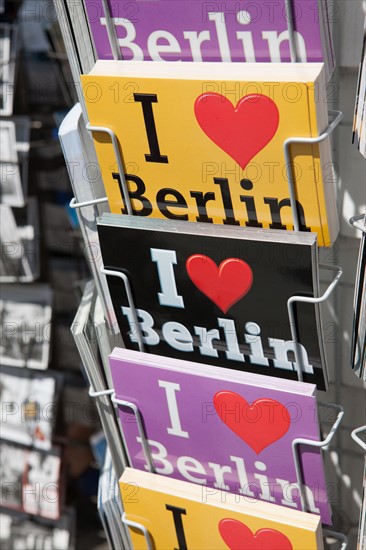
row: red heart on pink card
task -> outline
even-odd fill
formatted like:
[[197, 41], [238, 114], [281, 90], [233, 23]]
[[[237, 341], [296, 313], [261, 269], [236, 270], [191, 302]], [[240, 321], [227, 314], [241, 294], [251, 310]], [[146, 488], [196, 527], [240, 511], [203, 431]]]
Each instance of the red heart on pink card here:
[[255, 534], [244, 524], [237, 520], [227, 518], [220, 521], [219, 526], [219, 531], [222, 538], [230, 550], [293, 550], [293, 547], [289, 539], [282, 533], [272, 529], [266, 528], [258, 530]]
[[204, 93], [196, 99], [194, 108], [197, 121], [203, 131], [209, 138], [213, 142], [233, 159], [244, 169], [250, 161], [254, 157], [270, 142], [278, 129], [279, 121], [279, 113], [276, 103], [267, 96], [260, 94], [253, 94], [242, 97], [235, 107], [225, 96], [215, 93]]
[[215, 394], [213, 401], [216, 412], [221, 419], [227, 426], [231, 430], [254, 450], [255, 454], [260, 454], [267, 447], [283, 437], [287, 432], [290, 426], [290, 416], [286, 407], [281, 403], [275, 400], [267, 398], [262, 398], [255, 401], [250, 405], [242, 396], [234, 392], [228, 391], [220, 391]]
[[252, 286], [253, 278], [252, 270], [248, 264], [240, 259], [232, 258], [227, 259], [222, 262], [219, 267], [212, 259], [204, 255], [198, 254], [189, 257], [186, 263], [187, 272], [191, 280], [198, 289], [214, 303], [225, 313], [241, 298], [246, 295]]

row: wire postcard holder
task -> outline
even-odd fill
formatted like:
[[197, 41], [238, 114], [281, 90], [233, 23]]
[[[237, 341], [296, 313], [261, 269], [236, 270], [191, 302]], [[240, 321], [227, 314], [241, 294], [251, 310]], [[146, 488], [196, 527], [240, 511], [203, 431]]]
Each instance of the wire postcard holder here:
[[360, 215], [354, 216], [350, 218], [349, 223], [354, 227], [359, 230], [363, 233], [366, 234], [366, 225], [361, 225], [363, 224], [359, 223], [361, 220], [365, 220], [365, 218], [366, 214], [362, 214]]
[[[301, 461], [299, 453], [299, 445], [305, 445], [317, 448], [327, 448], [332, 440], [341, 422], [344, 415], [344, 410], [340, 405], [332, 404], [326, 404], [322, 406], [334, 409], [337, 413], [337, 417], [330, 430], [328, 436], [324, 440], [319, 442], [302, 438], [297, 438], [292, 442], [293, 456], [296, 471], [297, 483], [299, 488], [302, 511], [308, 512], [306, 492], [302, 478], [301, 467]], [[155, 469], [147, 437], [144, 429], [142, 417], [138, 406], [134, 403], [116, 398], [115, 391], [111, 391], [111, 399], [113, 403], [130, 409], [134, 415], [141, 440], [145, 459], [150, 472], [155, 474]]]
[[[312, 138], [292, 137], [286, 139], [283, 145], [283, 149], [289, 192], [290, 203], [293, 219], [294, 230], [299, 232], [300, 226], [296, 198], [296, 190], [293, 167], [290, 150], [292, 143], [316, 144], [328, 139], [342, 119], [343, 115], [340, 111], [329, 111], [333, 119], [326, 130], [321, 135]], [[342, 270], [337, 266], [320, 265], [319, 268], [335, 271], [335, 276], [322, 296], [312, 298], [300, 296], [292, 296], [287, 302], [289, 321], [294, 348], [298, 381], [303, 381], [303, 362], [302, 352], [297, 333], [294, 308], [296, 302], [319, 304], [327, 300], [337, 285], [342, 275]], [[295, 439], [292, 444], [293, 455], [302, 511], [308, 511], [306, 493], [302, 478], [299, 450], [300, 445], [312, 446], [326, 450], [331, 442], [343, 418], [344, 411], [341, 406], [334, 404], [329, 404], [324, 406], [333, 408], [337, 414], [336, 418], [326, 438], [322, 441], [317, 442], [300, 438]], [[154, 464], [139, 408], [133, 403], [117, 398], [114, 389], [90, 388], [89, 395], [96, 398], [105, 397], [109, 398], [114, 405], [128, 407], [132, 412], [136, 421], [148, 470], [154, 474]], [[134, 214], [124, 173], [122, 153], [119, 144], [118, 138], [112, 129], [104, 126], [94, 126], [87, 122], [85, 127], [90, 133], [97, 132], [108, 134], [112, 145], [119, 173], [122, 193], [126, 210], [129, 215]], [[122, 280], [135, 325], [139, 350], [144, 352], [144, 342], [133, 298], [130, 282], [124, 273], [102, 267], [100, 271], [105, 275], [119, 278]], [[288, 31], [291, 62], [299, 62], [298, 44], [294, 28], [294, 13], [293, 0], [284, 0]], [[111, 15], [108, 0], [102, 0], [105, 18], [105, 23], [111, 47], [113, 58], [117, 60], [123, 60], [117, 37], [114, 23]], [[152, 541], [148, 529], [142, 524], [129, 520], [123, 512], [122, 522], [126, 527], [130, 527], [140, 530], [145, 538], [148, 550], [153, 550]], [[98, 205], [109, 201], [106, 196], [98, 199], [81, 202], [77, 202], [75, 198], [70, 201], [70, 208], [81, 208], [93, 205], [98, 216]], [[347, 539], [345, 535], [328, 530], [323, 530], [324, 536], [331, 536], [340, 542], [342, 550], [347, 549]]]
[[[320, 135], [316, 137], [289, 137], [284, 141], [283, 146], [284, 156], [288, 183], [290, 204], [292, 211], [294, 230], [300, 231], [299, 215], [296, 200], [296, 189], [293, 174], [293, 168], [290, 150], [291, 144], [316, 144], [323, 141], [330, 136], [341, 121], [343, 117], [343, 113], [339, 111], [330, 111], [330, 115], [334, 117], [327, 129]], [[128, 215], [133, 215], [133, 211], [126, 181], [123, 165], [123, 159], [119, 145], [118, 138], [115, 133], [111, 128], [104, 126], [94, 126], [87, 122], [86, 129], [92, 133], [99, 132], [106, 133], [110, 137], [118, 169], [120, 179], [123, 198]], [[109, 199], [105, 198], [88, 201], [87, 204], [80, 203], [78, 204], [72, 199], [70, 206], [74, 208], [90, 205], [96, 205]]]
[[364, 268], [366, 253], [366, 214], [361, 214], [350, 218], [349, 223], [356, 229], [362, 232], [361, 238], [358, 261], [356, 272], [353, 309], [353, 324], [351, 350], [350, 365], [354, 373], [361, 379], [366, 380], [366, 359], [365, 344], [366, 336], [364, 320], [364, 313], [366, 300], [365, 291], [365, 272]]
[[[320, 264], [318, 268], [336, 271], [335, 277], [321, 296], [317, 297], [292, 296], [288, 301], [287, 306], [292, 339], [294, 343], [294, 349], [298, 381], [303, 381], [304, 364], [301, 347], [297, 334], [294, 309], [296, 302], [319, 304], [327, 300], [334, 290], [343, 274], [340, 267]], [[342, 119], [342, 113], [337, 111], [334, 113], [334, 119], [328, 128], [319, 137], [311, 138], [291, 137], [284, 142], [284, 152], [290, 196], [290, 205], [292, 210], [294, 229], [298, 231], [300, 226], [296, 202], [296, 193], [290, 153], [290, 147], [292, 143], [307, 143], [316, 144], [328, 138]], [[293, 444], [293, 456], [300, 496], [302, 511], [308, 511], [306, 492], [302, 479], [299, 451], [300, 444], [325, 449], [329, 446], [343, 418], [344, 411], [341, 406], [333, 404], [325, 405], [337, 411], [337, 417], [328, 435], [324, 440], [319, 442], [303, 439], [294, 439]], [[98, 391], [91, 390], [89, 395], [97, 397], [108, 395], [114, 404], [129, 408], [134, 414], [141, 439], [144, 456], [150, 472], [154, 473], [154, 466], [148, 441], [146, 437], [140, 412], [137, 406], [133, 403], [118, 399], [113, 389]], [[88, 123], [85, 127], [92, 132], [96, 131], [106, 133], [110, 136], [116, 159], [121, 181], [123, 196], [128, 214], [133, 214], [132, 207], [124, 174], [122, 157], [119, 146], [118, 139], [112, 129], [100, 126], [93, 126]], [[126, 274], [118, 271], [102, 267], [101, 271], [104, 275], [118, 278], [122, 280], [135, 326], [139, 350], [144, 351], [144, 343], [134, 301], [130, 282]], [[121, 520], [125, 526], [139, 529], [144, 535], [148, 550], [152, 549], [150, 534], [145, 526], [127, 519], [124, 513]], [[105, 196], [104, 198], [78, 203], [73, 199], [69, 205], [73, 208], [82, 208], [86, 206], [95, 206], [108, 200]], [[342, 550], [347, 549], [347, 539], [345, 535], [328, 530], [324, 530], [324, 536], [331, 536], [340, 542]]]
[[351, 432], [351, 436], [354, 441], [366, 452], [366, 443], [357, 435], [362, 432], [366, 432], [366, 425], [363, 426], [355, 429]]
[[[337, 285], [342, 275], [342, 269], [337, 266], [320, 265], [321, 268], [337, 271], [337, 274], [321, 297], [316, 297], [293, 296], [288, 299], [287, 307], [288, 309], [289, 321], [292, 339], [294, 343], [295, 363], [298, 379], [299, 381], [303, 381], [304, 363], [302, 349], [298, 337], [295, 318], [294, 305], [297, 302], [316, 304], [324, 302], [331, 294]], [[125, 288], [126, 295], [133, 319], [136, 337], [138, 342], [139, 351], [145, 352], [144, 341], [136, 309], [134, 302], [130, 283], [126, 274], [119, 271], [107, 269], [102, 266], [101, 271], [103, 274], [121, 279]]]
[[[300, 227], [298, 210], [296, 200], [296, 192], [291, 160], [290, 147], [291, 143], [309, 143], [313, 144], [318, 143], [328, 138], [340, 122], [343, 116], [341, 112], [337, 111], [332, 111], [335, 116], [333, 121], [327, 129], [320, 136], [313, 138], [291, 137], [286, 140], [283, 145], [290, 198], [290, 203], [293, 219], [294, 228], [297, 232]], [[288, 312], [292, 338], [295, 348], [295, 355], [299, 381], [303, 380], [302, 370], [299, 366], [303, 363], [302, 358], [302, 352], [297, 337], [294, 309], [296, 302], [319, 304], [326, 300], [330, 295], [339, 281], [343, 271], [338, 266], [319, 265], [320, 268], [330, 270], [337, 271], [335, 278], [321, 297], [313, 298], [298, 296], [291, 297], [288, 302]], [[133, 211], [126, 181], [124, 174], [123, 161], [117, 136], [112, 129], [102, 126], [93, 126], [88, 123], [85, 127], [91, 132], [97, 131], [107, 133], [111, 139], [120, 177], [124, 202], [129, 215], [133, 215]], [[123, 273], [116, 271], [112, 271], [101, 268], [103, 274], [121, 278], [124, 284], [129, 303], [134, 319], [137, 331], [138, 342], [140, 351], [144, 351], [143, 339], [141, 333], [136, 312], [134, 305], [129, 281]], [[107, 196], [93, 200], [77, 203], [74, 197], [70, 203], [70, 208], [82, 208], [86, 206], [97, 206], [108, 201]]]
[[[322, 404], [322, 406], [334, 409], [337, 413], [337, 417], [331, 428], [327, 437], [322, 441], [314, 441], [303, 438], [297, 438], [293, 440], [292, 445], [294, 463], [299, 491], [302, 511], [307, 512], [308, 510], [306, 492], [302, 478], [301, 467], [301, 461], [299, 453], [300, 444], [327, 450], [341, 422], [344, 415], [344, 410], [340, 405], [332, 404]], [[102, 391], [96, 392], [90, 389], [88, 394], [92, 397], [108, 396], [115, 405], [122, 406], [131, 410], [134, 416], [137, 426], [148, 471], [151, 473], [155, 473], [154, 463], [151, 452], [149, 442], [146, 435], [140, 410], [136, 404], [122, 399], [117, 398], [114, 389], [107, 389]], [[125, 513], [122, 514], [122, 522], [125, 526], [134, 528], [142, 532], [145, 538], [148, 550], [152, 550], [151, 537], [146, 527], [139, 523], [128, 519]], [[344, 534], [331, 531], [327, 529], [323, 529], [323, 535], [335, 538], [341, 543], [340, 550], [346, 550], [348, 542], [347, 538]], [[366, 429], [366, 426], [357, 430], [359, 431]]]

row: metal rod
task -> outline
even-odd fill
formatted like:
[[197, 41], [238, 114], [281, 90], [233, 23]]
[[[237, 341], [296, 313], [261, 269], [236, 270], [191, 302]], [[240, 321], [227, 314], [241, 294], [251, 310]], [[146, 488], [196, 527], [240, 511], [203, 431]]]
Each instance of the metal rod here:
[[110, 12], [108, 0], [102, 0], [106, 23], [106, 27], [109, 40], [113, 57], [116, 60], [121, 60], [123, 59], [118, 42], [116, 31], [113, 19]]
[[123, 523], [128, 526], [136, 529], [140, 531], [141, 531], [145, 538], [147, 546], [147, 550], [153, 550], [153, 548], [149, 532], [146, 527], [139, 523], [127, 519], [126, 514], [124, 511], [121, 518]]
[[132, 293], [129, 281], [127, 276], [123, 273], [118, 271], [106, 269], [103, 266], [100, 270], [103, 274], [120, 278], [123, 282], [125, 287], [127, 298], [133, 317], [133, 321], [135, 325], [136, 335], [138, 343], [139, 349], [141, 352], [145, 352], [144, 346], [143, 339], [137, 314], [133, 299]]
[[354, 216], [350, 218], [349, 222], [351, 225], [364, 233], [366, 233], [366, 225], [361, 225], [361, 224], [357, 222], [362, 219], [365, 219], [366, 214], [362, 214], [360, 215]]
[[69, 204], [69, 207], [73, 209], [77, 209], [89, 206], [93, 206], [99, 204], [108, 202], [108, 198], [106, 197], [86, 201], [82, 202], [76, 202], [76, 197], [72, 198]]
[[90, 397], [98, 397], [103, 396], [110, 395], [114, 393], [114, 389], [109, 389], [98, 391], [93, 391], [91, 387], [90, 387], [88, 393]]
[[340, 533], [325, 529], [323, 529], [323, 534], [326, 538], [326, 536], [332, 537], [342, 542], [340, 549], [341, 550], [346, 550], [348, 545], [348, 540], [347, 536], [342, 533]]
[[340, 267], [320, 264], [319, 267], [338, 272], [336, 276], [330, 284], [322, 296], [318, 298], [313, 297], [295, 296], [290, 297], [287, 302], [287, 306], [290, 326], [292, 341], [293, 339], [294, 345], [295, 362], [299, 381], [303, 381], [303, 370], [302, 349], [300, 348], [296, 326], [296, 322], [294, 310], [294, 303], [298, 302], [314, 304], [318, 304], [326, 300], [331, 294], [338, 283], [342, 275], [342, 270]]
[[146, 462], [150, 472], [155, 473], [154, 463], [152, 458], [148, 441], [145, 432], [142, 421], [141, 414], [137, 405], [131, 402], [123, 400], [116, 398], [115, 393], [111, 398], [112, 402], [118, 405], [126, 407], [132, 410], [136, 420], [139, 433], [140, 434], [141, 442]]
[[128, 190], [124, 174], [123, 164], [117, 137], [112, 129], [102, 126], [93, 126], [88, 122], [86, 125], [86, 129], [91, 132], [98, 132], [107, 133], [111, 139], [112, 144], [117, 163], [120, 181], [122, 186], [123, 196], [128, 214], [133, 216], [133, 212]]
[[362, 440], [359, 438], [357, 434], [361, 432], [366, 431], [366, 425], [352, 431], [351, 434], [352, 439], [364, 450], [366, 451], [366, 443]]
[[300, 227], [296, 201], [295, 185], [292, 168], [292, 163], [290, 151], [290, 147], [292, 143], [314, 144], [319, 143], [326, 139], [335, 129], [343, 118], [343, 113], [339, 111], [330, 111], [330, 114], [335, 116], [334, 120], [324, 132], [320, 136], [312, 138], [298, 137], [291, 137], [285, 140], [283, 147], [286, 166], [286, 171], [288, 182], [290, 201], [292, 212], [295, 231], [299, 231]]
[[294, 14], [293, 9], [292, 0], [285, 0], [286, 17], [289, 37], [290, 52], [291, 62], [295, 63], [300, 61], [299, 60], [297, 49], [297, 43], [295, 35], [294, 24]]
[[307, 500], [306, 493], [303, 482], [300, 461], [299, 451], [298, 449], [299, 445], [305, 445], [317, 448], [324, 448], [329, 445], [341, 422], [344, 415], [344, 409], [340, 405], [332, 404], [323, 404], [323, 406], [333, 408], [339, 411], [336, 420], [331, 429], [327, 437], [322, 441], [314, 441], [303, 438], [297, 438], [293, 440], [292, 445], [293, 455], [298, 485], [299, 487], [302, 510], [307, 513]]

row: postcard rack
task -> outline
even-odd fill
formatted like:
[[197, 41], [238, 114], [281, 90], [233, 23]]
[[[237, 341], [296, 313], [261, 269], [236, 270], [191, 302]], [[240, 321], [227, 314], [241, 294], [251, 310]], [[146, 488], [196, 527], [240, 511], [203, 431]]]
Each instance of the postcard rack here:
[[[326, 438], [322, 441], [318, 442], [302, 438], [297, 438], [293, 440], [292, 445], [293, 455], [302, 511], [308, 512], [306, 492], [302, 478], [301, 467], [301, 461], [299, 451], [300, 445], [327, 450], [341, 422], [344, 415], [344, 410], [340, 405], [331, 404], [319, 404], [321, 406], [335, 410], [336, 418]], [[155, 474], [154, 464], [148, 440], [144, 428], [142, 416], [138, 407], [135, 403], [116, 398], [115, 390], [110, 388], [100, 391], [95, 391], [90, 387], [89, 394], [90, 397], [99, 398], [109, 398], [114, 405], [118, 406], [122, 406], [131, 410], [135, 418], [148, 471]], [[125, 513], [122, 516], [122, 523], [127, 527], [132, 527], [142, 532], [145, 538], [148, 550], [153, 550], [149, 533], [145, 526], [133, 521], [128, 520]], [[348, 542], [347, 537], [341, 533], [337, 533], [327, 529], [323, 529], [323, 533], [324, 537], [331, 537], [339, 541], [341, 545], [339, 550], [346, 550]], [[366, 428], [362, 427], [359, 431]]]
[[[335, 276], [323, 294], [319, 297], [293, 296], [289, 298], [287, 305], [291, 336], [294, 343], [295, 366], [298, 381], [303, 381], [304, 363], [295, 320], [295, 303], [319, 304], [327, 300], [338, 284], [342, 275], [342, 269], [338, 266], [319, 264], [319, 268], [335, 272]], [[338, 111], [332, 111], [333, 120], [327, 129], [319, 137], [311, 138], [291, 137], [284, 142], [283, 146], [290, 197], [290, 204], [293, 218], [294, 230], [300, 230], [299, 217], [296, 204], [296, 193], [290, 153], [290, 144], [299, 143], [316, 144], [328, 138], [341, 121], [343, 114]], [[332, 404], [322, 405], [333, 409], [336, 413], [336, 418], [327, 436], [323, 441], [317, 442], [299, 438], [294, 440], [292, 444], [294, 462], [302, 510], [308, 511], [306, 492], [302, 478], [299, 447], [304, 445], [327, 450], [343, 418], [344, 410], [340, 405]], [[153, 473], [154, 467], [149, 444], [144, 431], [142, 418], [138, 407], [133, 403], [117, 399], [113, 388], [104, 389], [91, 387], [89, 393], [92, 398], [109, 398], [115, 406], [123, 406], [130, 409], [135, 417], [141, 439], [144, 456], [147, 464], [148, 470]], [[133, 216], [133, 211], [124, 174], [122, 157], [117, 137], [112, 129], [102, 126], [93, 126], [87, 123], [85, 128], [91, 132], [103, 132], [109, 135], [113, 148], [121, 180], [121, 185], [127, 213]], [[103, 275], [119, 278], [123, 284], [135, 327], [139, 350], [145, 351], [143, 339], [133, 298], [131, 284], [126, 274], [122, 272], [107, 269], [103, 266], [100, 270]], [[132, 527], [141, 531], [144, 535], [148, 550], [153, 548], [149, 533], [145, 526], [131, 521], [123, 513], [122, 522], [125, 527]], [[98, 216], [98, 205], [108, 201], [107, 197], [77, 203], [74, 197], [69, 204], [71, 208], [81, 208], [91, 206], [95, 207], [95, 215]], [[324, 537], [331, 537], [340, 542], [340, 550], [346, 550], [348, 541], [346, 535], [323, 529]]]
[[[318, 137], [308, 138], [294, 136], [285, 140], [283, 144], [283, 151], [294, 230], [299, 232], [300, 228], [299, 214], [296, 201], [296, 185], [294, 175], [294, 168], [291, 156], [291, 145], [296, 144], [317, 144], [329, 138], [342, 119], [343, 115], [341, 111], [330, 111], [331, 121], [328, 127]], [[294, 345], [295, 367], [298, 381], [303, 381], [304, 361], [295, 323], [295, 303], [319, 304], [327, 300], [337, 286], [342, 275], [342, 269], [338, 266], [318, 264], [320, 269], [334, 271], [334, 277], [323, 294], [319, 297], [292, 296], [288, 301], [287, 306], [290, 330]], [[335, 411], [335, 419], [327, 436], [319, 442], [298, 438], [292, 442], [292, 449], [301, 505], [301, 509], [306, 512], [308, 509], [306, 491], [303, 483], [299, 450], [300, 446], [307, 446], [327, 450], [344, 416], [344, 409], [339, 405], [333, 403], [322, 405]], [[118, 399], [113, 388], [90, 386], [89, 395], [98, 400], [109, 400], [114, 407], [122, 406], [130, 409], [135, 418], [141, 441], [144, 457], [149, 471], [154, 474], [154, 464], [148, 440], [145, 433], [142, 416], [138, 407], [134, 403]], [[82, 94], [78, 94], [85, 122], [85, 129], [91, 133], [100, 132], [108, 135], [112, 145], [120, 179], [121, 189], [126, 210], [129, 215], [134, 214], [124, 173], [123, 164], [123, 158], [118, 139], [113, 130], [105, 126], [99, 126], [91, 125], [87, 118]], [[124, 286], [125, 291], [135, 327], [139, 351], [145, 351], [143, 338], [134, 302], [130, 281], [125, 273], [101, 267], [100, 271], [103, 275], [119, 278]], [[292, 0], [283, 0], [286, 13], [289, 41], [291, 62], [296, 63], [300, 60], [294, 26], [293, 4]], [[105, 18], [105, 23], [114, 60], [122, 60], [122, 57], [115, 29], [107, 0], [102, 0]], [[154, 547], [148, 530], [143, 524], [129, 520], [124, 512], [121, 519], [127, 534], [130, 527], [138, 530], [144, 535], [148, 550]], [[94, 207], [95, 219], [99, 216], [98, 205], [109, 202], [107, 197], [78, 202], [74, 197], [69, 204], [72, 209], [81, 209], [85, 207]], [[348, 541], [346, 536], [323, 528], [324, 537], [331, 537], [339, 541], [341, 550], [346, 550]], [[361, 228], [356, 220], [355, 227]], [[120, 432], [122, 432], [118, 422]]]

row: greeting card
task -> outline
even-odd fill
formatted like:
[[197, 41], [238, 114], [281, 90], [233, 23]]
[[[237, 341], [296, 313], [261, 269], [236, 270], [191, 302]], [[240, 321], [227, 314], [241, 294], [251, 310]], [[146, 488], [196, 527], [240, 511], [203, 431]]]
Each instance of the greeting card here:
[[[314, 385], [234, 371], [128, 350], [115, 348], [110, 357], [110, 363], [116, 397], [137, 406], [141, 415], [156, 473], [213, 488], [217, 488], [255, 499], [273, 503], [302, 511], [293, 453], [292, 442], [299, 437], [319, 442], [319, 428]], [[323, 522], [329, 524], [331, 516], [324, 473], [321, 451], [309, 446], [301, 446], [299, 456], [310, 513], [321, 515]], [[120, 422], [131, 466], [141, 470], [148, 470], [148, 463], [143, 451], [141, 436], [131, 407], [119, 405]]]
[[[268, 65], [231, 63], [159, 63], [98, 61], [89, 75], [81, 75], [82, 88], [90, 124], [96, 127], [105, 127], [115, 133], [117, 147], [122, 155], [122, 167], [118, 166], [115, 152], [109, 133], [98, 131], [92, 132], [101, 173], [112, 212], [167, 219], [246, 227], [292, 230], [294, 226], [288, 179], [290, 173], [294, 181], [296, 205], [301, 230], [317, 232], [319, 246], [329, 246], [336, 238], [338, 231], [333, 168], [329, 139], [318, 145], [295, 143], [290, 146], [290, 163], [285, 159], [284, 144], [291, 137], [311, 138], [320, 135], [328, 125], [323, 64], [272, 64]], [[129, 212], [128, 199], [132, 204]]]
[[[113, 59], [111, 41], [115, 40], [123, 59], [162, 61], [282, 62], [291, 61], [287, 13], [285, 3], [261, 0], [254, 2], [237, 2], [230, 0], [224, 2], [210, 2], [195, 0], [176, 0], [172, 1], [152, 0], [136, 0], [132, 2], [121, 2], [117, 0], [108, 0], [112, 29], [108, 29], [104, 2], [100, 0], [84, 0], [87, 14], [97, 53], [99, 59]], [[329, 73], [334, 69], [334, 62], [329, 24], [339, 15], [335, 4], [328, 5], [327, 0], [307, 2], [291, 0], [292, 20], [298, 48], [298, 57], [301, 62], [315, 62], [324, 61], [327, 65]]]
[[[171, 479], [158, 475], [127, 468], [120, 479], [120, 489], [125, 512], [128, 520], [137, 522], [147, 530], [153, 548], [185, 550], [189, 549], [202, 550], [236, 550], [240, 549], [253, 550], [263, 549], [268, 550], [323, 550], [320, 517], [293, 510], [285, 510], [278, 506], [257, 501], [248, 502], [245, 498], [223, 492], [217, 489], [212, 490], [189, 483]], [[147, 549], [147, 542], [141, 530], [130, 528], [130, 534], [134, 550]]]
[[[315, 383], [321, 389], [326, 388], [327, 378], [319, 309], [312, 304], [298, 303], [295, 308], [296, 328], [299, 344], [296, 349], [288, 317], [288, 299], [296, 295], [318, 296], [317, 246], [315, 234], [264, 230], [183, 222], [175, 222], [105, 213], [97, 224], [104, 267], [124, 273], [130, 285], [134, 304], [130, 302], [123, 282], [119, 277], [106, 276], [119, 327], [126, 347], [139, 351], [139, 327], [141, 339], [147, 352], [275, 377], [297, 379], [300, 368], [305, 381]], [[299, 360], [294, 355], [297, 348]]]

